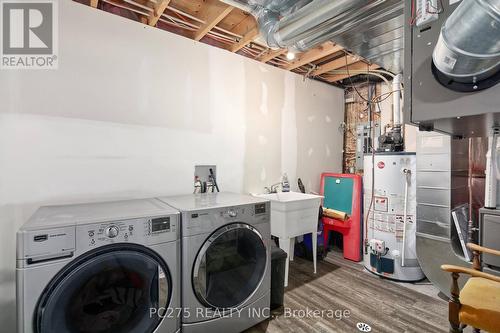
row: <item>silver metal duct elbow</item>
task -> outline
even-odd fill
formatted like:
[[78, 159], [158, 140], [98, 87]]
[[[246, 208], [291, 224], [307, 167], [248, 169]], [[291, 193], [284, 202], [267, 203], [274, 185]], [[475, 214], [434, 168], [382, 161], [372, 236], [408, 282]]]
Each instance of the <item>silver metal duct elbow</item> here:
[[[436, 77], [442, 84], [454, 90], [471, 91], [483, 89], [495, 84], [499, 80], [497, 78], [485, 85], [481, 86], [480, 82], [493, 77], [499, 72], [500, 66], [500, 0], [468, 0], [462, 2], [450, 16], [442, 27], [441, 32], [433, 53], [433, 70]], [[470, 85], [470, 90], [466, 88]]]
[[256, 18], [261, 36], [270, 48], [280, 48], [281, 46], [275, 38], [276, 34], [279, 24], [279, 13], [273, 11], [266, 8], [260, 8], [251, 12]]

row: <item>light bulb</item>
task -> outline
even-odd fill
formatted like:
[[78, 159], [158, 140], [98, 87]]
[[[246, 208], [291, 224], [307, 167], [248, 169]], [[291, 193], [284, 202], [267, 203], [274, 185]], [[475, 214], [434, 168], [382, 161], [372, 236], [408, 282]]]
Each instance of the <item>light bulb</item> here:
[[295, 58], [295, 53], [289, 51], [286, 55], [286, 58], [289, 60], [294, 60]]

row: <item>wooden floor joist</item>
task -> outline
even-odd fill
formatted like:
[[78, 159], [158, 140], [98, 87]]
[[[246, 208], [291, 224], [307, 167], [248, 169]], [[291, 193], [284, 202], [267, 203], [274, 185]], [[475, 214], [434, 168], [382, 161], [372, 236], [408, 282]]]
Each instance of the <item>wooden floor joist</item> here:
[[347, 59], [346, 61], [346, 56], [342, 56], [332, 61], [322, 65], [315, 70], [311, 73], [311, 76], [317, 76], [328, 72], [334, 70], [338, 69], [347, 65], [350, 65], [360, 60], [357, 56], [347, 55]]
[[275, 50], [269, 49], [269, 50], [260, 56], [255, 59], [257, 60], [265, 63], [277, 57], [286, 53], [287, 53], [287, 50], [285, 49], [281, 49]]
[[322, 44], [310, 50], [299, 55], [296, 60], [291, 63], [283, 68], [287, 70], [292, 70], [304, 65], [320, 59], [337, 52], [342, 50], [344, 48], [329, 41]]
[[259, 29], [255, 26], [254, 28], [245, 34], [239, 42], [229, 47], [229, 50], [234, 53], [240, 50], [258, 37], [259, 33]]
[[367, 70], [367, 71], [372, 70], [379, 69], [380, 67], [379, 65], [373, 64], [369, 65], [366, 63], [362, 61], [358, 61], [347, 68], [345, 66], [341, 68], [338, 69], [346, 71], [342, 74], [338, 74], [330, 75], [324, 77], [326, 81], [333, 83], [347, 78], [350, 76], [354, 76], [360, 74], [358, 73], [349, 73], [348, 75], [347, 69], [354, 71]]
[[199, 29], [193, 33], [193, 39], [199, 41], [213, 28], [222, 20], [232, 11], [234, 7], [227, 5], [223, 3], [218, 0], [207, 0], [204, 4], [201, 10], [198, 18], [206, 22], [201, 25]]
[[[240, 54], [264, 63], [316, 79], [326, 82], [335, 83], [348, 77], [347, 73], [337, 70], [345, 68], [347, 58], [343, 57], [336, 58], [338, 53], [344, 50], [342, 46], [336, 44], [332, 41], [328, 41], [305, 52], [298, 53], [294, 60], [288, 60], [283, 57], [288, 51], [286, 48], [274, 50], [266, 46], [264, 42], [259, 42], [259, 27], [254, 15], [238, 7], [234, 7], [220, 0], [105, 0], [88, 0], [87, 4], [94, 8], [101, 7], [101, 9], [110, 12], [117, 7], [121, 9], [131, 11], [135, 20], [197, 41], [202, 41], [213, 46], [225, 49], [231, 52], [237, 52], [245, 48]], [[349, 54], [347, 60], [348, 65], [353, 69], [352, 77], [361, 73], [356, 69], [366, 69], [368, 65], [360, 58]], [[379, 66], [371, 65], [371, 69], [380, 68]], [[105, 1], [107, 6], [98, 6]], [[162, 24], [157, 26], [161, 17]], [[338, 71], [330, 73], [333, 69]]]
[[153, 11], [148, 19], [148, 24], [151, 26], [155, 26], [163, 13], [168, 6], [171, 0], [159, 0], [155, 5]]

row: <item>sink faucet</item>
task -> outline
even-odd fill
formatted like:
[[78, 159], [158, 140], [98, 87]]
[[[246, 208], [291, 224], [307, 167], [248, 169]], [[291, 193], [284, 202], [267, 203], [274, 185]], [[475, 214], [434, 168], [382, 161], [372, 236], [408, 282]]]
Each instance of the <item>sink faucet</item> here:
[[266, 193], [270, 194], [275, 193], [277, 193], [277, 189], [281, 184], [281, 182], [274, 184], [269, 187], [265, 187], [264, 189]]

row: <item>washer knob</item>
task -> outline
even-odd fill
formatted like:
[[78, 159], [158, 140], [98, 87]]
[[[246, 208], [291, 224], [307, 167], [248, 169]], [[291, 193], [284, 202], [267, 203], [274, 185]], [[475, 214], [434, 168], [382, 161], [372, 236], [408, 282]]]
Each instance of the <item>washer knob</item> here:
[[113, 225], [107, 228], [106, 228], [105, 232], [106, 236], [110, 238], [114, 238], [118, 235], [119, 231], [118, 227]]
[[232, 218], [235, 218], [237, 216], [237, 212], [233, 210], [229, 210], [228, 212], [228, 216]]

